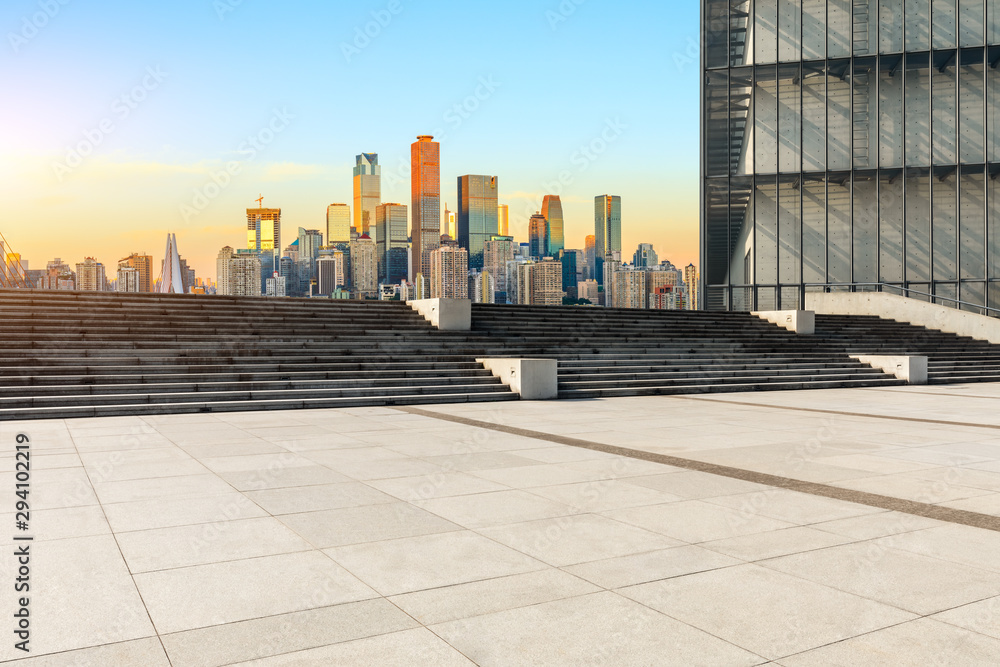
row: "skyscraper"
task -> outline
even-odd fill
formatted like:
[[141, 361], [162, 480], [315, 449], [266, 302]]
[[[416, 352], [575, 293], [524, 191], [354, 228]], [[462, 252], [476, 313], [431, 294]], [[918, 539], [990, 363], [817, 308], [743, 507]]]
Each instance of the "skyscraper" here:
[[240, 249], [232, 257], [230, 263], [230, 278], [231, 294], [235, 296], [262, 296], [261, 265], [260, 255], [254, 250], [244, 250]]
[[495, 303], [506, 303], [508, 290], [507, 269], [508, 262], [514, 261], [515, 254], [513, 237], [496, 235], [484, 244], [484, 270], [488, 271], [493, 277], [494, 288], [496, 292]]
[[562, 287], [562, 275], [563, 269], [561, 261], [549, 258], [530, 265], [530, 305], [561, 305], [564, 294]]
[[444, 212], [443, 231], [443, 235], [447, 235], [452, 240], [457, 240], [457, 214], [449, 210], [446, 203]]
[[333, 246], [341, 243], [345, 244], [351, 242], [351, 221], [350, 206], [346, 204], [330, 204], [327, 210], [326, 241], [328, 245]]
[[496, 235], [500, 229], [497, 217], [497, 176], [458, 176], [458, 215], [456, 219], [458, 227], [458, 244], [469, 251], [469, 269], [483, 269], [483, 247], [490, 237]]
[[378, 163], [378, 155], [374, 153], [363, 153], [356, 156], [356, 165], [353, 170], [354, 198], [354, 225], [360, 233], [370, 233], [370, 228], [375, 225], [376, 217], [376, 208], [381, 201], [381, 168]]
[[[256, 209], [247, 209], [248, 226], [247, 249], [255, 251], [261, 259], [263, 273], [269, 277], [274, 270], [279, 270], [279, 263], [281, 251], [281, 209], [267, 209], [260, 207]], [[262, 202], [262, 198], [257, 202]]]
[[498, 234], [502, 236], [509, 236], [509, 205], [505, 204], [498, 205], [498, 225], [499, 229]]
[[468, 251], [455, 244], [447, 244], [435, 249], [431, 254], [430, 291], [430, 298], [443, 298], [464, 299], [468, 298]]
[[554, 257], [565, 247], [564, 236], [564, 227], [563, 214], [560, 197], [556, 195], [546, 195], [543, 200], [543, 204], [541, 214], [545, 217], [547, 224], [547, 246], [546, 255]]
[[76, 263], [76, 272], [77, 276], [76, 289], [84, 291], [106, 291], [107, 285], [105, 268], [103, 264], [91, 257], [87, 257], [82, 263]]
[[411, 146], [411, 232], [413, 252], [412, 280], [418, 272], [426, 277], [430, 277], [430, 253], [440, 245], [441, 222], [440, 179], [440, 145], [429, 135], [421, 135]]
[[595, 197], [595, 257], [594, 274], [599, 283], [603, 284], [603, 263], [606, 256], [609, 252], [621, 252], [622, 248], [621, 235], [621, 200], [620, 196], [603, 195]]
[[652, 244], [646, 243], [640, 243], [633, 257], [633, 266], [641, 268], [646, 268], [655, 266], [659, 264], [659, 260], [657, 254], [654, 249]]
[[806, 292], [830, 289], [878, 289], [878, 283], [894, 286], [892, 290], [954, 306], [954, 299], [981, 306], [1000, 307], [1000, 181], [996, 180], [1000, 161], [1000, 71], [996, 68], [1000, 39], [1000, 5], [988, 0], [811, 1], [794, 3], [702, 1], [704, 33], [703, 51], [701, 263], [705, 309], [768, 310], [802, 308]]
[[544, 216], [538, 213], [529, 218], [529, 256], [536, 259], [539, 259], [547, 256], [548, 241], [547, 228], [547, 222]]
[[576, 299], [578, 294], [577, 283], [577, 265], [578, 251], [561, 249], [557, 254], [556, 258], [561, 262], [562, 268], [562, 288], [568, 298]]
[[234, 295], [232, 279], [232, 270], [231, 261], [235, 253], [233, 247], [227, 246], [220, 250], [216, 264], [216, 282], [217, 280], [216, 295]]
[[408, 273], [407, 206], [396, 203], [387, 203], [378, 205], [376, 212], [376, 239], [379, 273], [379, 278], [382, 283], [398, 283], [407, 278]]
[[684, 282], [687, 287], [687, 309], [696, 310], [699, 308], [699, 299], [698, 297], [700, 286], [699, 274], [694, 264], [689, 264], [684, 270]]
[[152, 256], [141, 253], [134, 253], [128, 257], [119, 260], [118, 264], [118, 268], [128, 268], [135, 269], [138, 273], [138, 287], [137, 291], [143, 293], [148, 293], [152, 292], [153, 282], [152, 270], [153, 260]]
[[587, 235], [585, 239], [584, 261], [585, 263], [584, 280], [590, 279], [596, 280], [595, 276], [596, 256], [596, 235]]

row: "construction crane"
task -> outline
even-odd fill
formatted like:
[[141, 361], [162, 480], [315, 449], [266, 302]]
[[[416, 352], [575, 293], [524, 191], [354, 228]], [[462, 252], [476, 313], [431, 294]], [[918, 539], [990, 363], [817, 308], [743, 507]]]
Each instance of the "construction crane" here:
[[259, 198], [260, 199], [254, 200], [259, 203], [259, 208], [263, 209], [262, 208], [262, 204], [263, 198], [262, 193]]
[[[10, 246], [0, 231], [0, 288], [28, 288], [25, 272], [17, 255], [11, 252]], [[17, 258], [12, 261], [8, 261], [8, 257]]]

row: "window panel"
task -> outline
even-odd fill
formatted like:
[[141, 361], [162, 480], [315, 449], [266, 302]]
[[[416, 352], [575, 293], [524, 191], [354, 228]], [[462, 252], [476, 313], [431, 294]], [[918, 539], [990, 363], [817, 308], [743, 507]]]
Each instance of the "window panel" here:
[[957, 47], [957, 11], [956, 0], [933, 0], [932, 5], [933, 29], [933, 49]]
[[986, 31], [988, 44], [997, 44], [1000, 40], [1000, 0], [986, 0], [987, 10], [987, 20]]
[[961, 270], [960, 277], [964, 280], [983, 280], [986, 276], [985, 252], [986, 246], [986, 188], [985, 173], [982, 166], [963, 167], [960, 179], [960, 262]]
[[749, 135], [752, 125], [750, 110], [753, 76], [753, 68], [730, 69], [730, 117], [729, 122], [731, 173], [735, 175], [743, 175], [753, 173], [753, 161], [752, 146]]
[[[982, 306], [986, 306], [986, 285], [982, 282], [968, 282], [960, 284], [960, 294], [959, 299], [968, 303]], [[983, 310], [970, 305], [964, 305], [960, 307], [965, 311], [975, 312], [979, 314], [987, 314]]]
[[826, 80], [824, 63], [804, 63], [803, 68], [802, 99], [802, 169], [806, 171], [825, 170], [826, 136], [826, 101], [825, 88]]
[[879, 53], [898, 53], [903, 51], [903, 0], [878, 0], [879, 48]]
[[929, 29], [931, 25], [930, 5], [932, 0], [904, 0], [905, 16], [905, 46], [907, 51], [915, 51], [926, 50], [930, 48], [930, 36]]
[[724, 67], [729, 63], [728, 52], [729, 47], [728, 40], [728, 6], [729, 0], [705, 0], [704, 10], [705, 18], [705, 43], [706, 63], [709, 68]]
[[842, 170], [851, 168], [851, 85], [849, 77], [850, 60], [833, 61], [828, 64], [827, 84], [827, 168], [831, 170]]
[[728, 75], [727, 71], [707, 72], [705, 89], [706, 101], [705, 105], [706, 167], [707, 176], [727, 175], [729, 170], [729, 111], [728, 94], [729, 90]]
[[988, 278], [992, 280], [1000, 280], [1000, 180], [997, 166], [991, 164], [987, 180], [988, 214], [987, 240]]
[[959, 69], [959, 131], [960, 161], [966, 163], [981, 163], [985, 161], [985, 145], [986, 141], [984, 124], [985, 110], [984, 69], [982, 59], [982, 50], [974, 49], [962, 52], [962, 63]]
[[784, 172], [798, 172], [801, 165], [801, 117], [800, 113], [801, 95], [801, 84], [800, 65], [781, 65], [778, 69], [778, 125], [780, 129], [778, 141], [779, 171]]
[[875, 161], [877, 150], [874, 133], [874, 114], [877, 107], [876, 95], [877, 89], [873, 78], [876, 73], [874, 58], [860, 58], [855, 60], [854, 71], [851, 81], [853, 85], [852, 136], [852, 151], [854, 168], [868, 168], [876, 166]]
[[759, 64], [766, 63], [772, 63], [777, 61], [778, 27], [778, 0], [758, 0], [754, 4], [755, 22], [754, 41], [755, 63]]
[[959, 12], [958, 29], [960, 46], [972, 46], [983, 45], [985, 41], [984, 10], [984, 0], [959, 0]]
[[780, 176], [779, 181], [779, 246], [778, 250], [779, 270], [778, 278], [781, 283], [797, 283], [801, 281], [800, 261], [801, 233], [801, 179], [797, 176]]
[[736, 67], [748, 64], [752, 54], [748, 53], [749, 20], [750, 0], [731, 0], [729, 33], [730, 45], [730, 66]]
[[852, 23], [851, 17], [852, 5], [852, 0], [827, 0], [827, 57], [833, 58], [851, 55]]
[[878, 182], [874, 172], [856, 172], [853, 187], [853, 278], [854, 282], [869, 283], [878, 282], [877, 262], [878, 240]]
[[802, 190], [803, 210], [802, 242], [803, 248], [802, 261], [803, 281], [813, 283], [826, 283], [826, 185], [823, 175], [813, 175], [804, 177]]
[[778, 54], [781, 61], [792, 61], [799, 60], [801, 53], [801, 0], [778, 0]]
[[878, 53], [878, 0], [853, 0], [853, 54], [858, 55], [864, 55]]
[[[986, 70], [987, 80], [987, 160], [991, 162], [1000, 161], [1000, 67], [988, 66]], [[1000, 47], [988, 49], [987, 62], [993, 64], [1000, 56]]]
[[[752, 262], [754, 247], [754, 205], [752, 183], [752, 177], [738, 177], [730, 179], [730, 222], [729, 237], [732, 250], [729, 256], [736, 257], [750, 256]], [[732, 284], [750, 284], [753, 280], [752, 265], [739, 272], [731, 271]]]
[[904, 141], [903, 124], [903, 74], [901, 64], [902, 55], [879, 58], [879, 124], [879, 165], [884, 168], [903, 166], [903, 145]]
[[930, 171], [926, 169], [907, 169], [906, 178], [905, 205], [905, 253], [906, 259], [905, 276], [906, 282], [921, 281], [929, 281], [931, 276], [930, 219]]
[[775, 177], [757, 177], [754, 195], [754, 212], [756, 228], [755, 253], [756, 270], [755, 275], [757, 284], [773, 284], [778, 282], [778, 189]]
[[851, 176], [847, 173], [831, 174], [826, 188], [827, 232], [829, 243], [827, 250], [827, 281], [833, 283], [851, 283]]
[[932, 182], [933, 192], [932, 200], [933, 250], [934, 281], [953, 281], [958, 279], [958, 257], [957, 184], [958, 180], [957, 169], [953, 167], [939, 168], [934, 171]]
[[756, 68], [754, 87], [754, 125], [755, 129], [754, 140], [756, 173], [776, 173], [778, 158], [778, 111], [777, 88], [778, 84], [775, 66], [760, 66]]
[[880, 282], [902, 282], [904, 278], [903, 245], [903, 217], [904, 213], [903, 198], [904, 177], [901, 170], [880, 172], [879, 190]]
[[905, 81], [905, 158], [907, 166], [925, 166], [930, 164], [930, 84], [929, 53], [908, 54], [904, 57], [906, 62]]
[[802, 60], [823, 59], [826, 54], [826, 22], [827, 0], [802, 0]]
[[729, 226], [729, 194], [727, 177], [706, 179], [706, 220], [705, 224], [706, 266], [703, 272], [707, 283], [716, 285], [728, 283], [730, 250], [728, 230]]
[[932, 143], [934, 164], [953, 164], [957, 162], [957, 145], [956, 80], [957, 70], [955, 61], [956, 51], [934, 53], [935, 66], [931, 69], [932, 95], [932, 124], [933, 138]]

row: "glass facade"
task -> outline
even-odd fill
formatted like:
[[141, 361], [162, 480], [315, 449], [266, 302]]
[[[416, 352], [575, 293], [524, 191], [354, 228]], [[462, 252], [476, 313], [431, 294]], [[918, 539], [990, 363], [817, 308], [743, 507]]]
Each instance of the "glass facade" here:
[[484, 268], [484, 244], [499, 232], [498, 209], [498, 180], [497, 176], [467, 175], [459, 177], [457, 183], [459, 203], [459, 211], [456, 219], [457, 233], [457, 240], [460, 246], [468, 250], [468, 268], [480, 270]]
[[440, 246], [441, 218], [440, 145], [429, 135], [421, 135], [411, 146], [411, 223], [412, 257], [410, 281], [415, 283], [417, 274], [421, 274], [425, 279], [429, 279], [431, 266], [430, 253]]
[[927, 294], [946, 306], [958, 301], [1000, 309], [1000, 261], [997, 257], [1000, 216], [1000, 109], [1000, 0], [703, 0], [702, 209], [702, 255], [705, 307], [714, 310], [760, 310], [802, 308], [806, 292], [843, 289], [876, 290], [883, 284]]

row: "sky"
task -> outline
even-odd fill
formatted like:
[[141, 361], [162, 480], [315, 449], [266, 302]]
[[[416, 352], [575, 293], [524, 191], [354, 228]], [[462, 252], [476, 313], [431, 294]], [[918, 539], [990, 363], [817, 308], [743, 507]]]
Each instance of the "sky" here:
[[161, 261], [168, 232], [176, 233], [180, 252], [203, 278], [215, 279], [215, 258], [223, 245], [244, 246], [247, 209], [263, 194], [263, 206], [282, 209], [282, 245], [292, 242], [299, 227], [324, 230], [328, 203], [353, 203], [352, 169], [357, 153], [376, 152], [382, 167], [382, 201], [409, 204], [409, 147], [419, 134], [432, 134], [441, 145], [442, 205], [456, 211], [457, 177], [469, 173], [499, 177], [499, 202], [510, 206], [512, 235], [527, 242], [527, 223], [546, 193], [562, 196], [567, 248], [583, 248], [585, 235], [594, 234], [594, 197], [608, 193], [622, 196], [623, 258], [629, 260], [639, 242], [652, 243], [661, 258], [684, 266], [698, 258], [698, 2], [670, 3], [629, 0], [506, 0], [502, 3], [399, 0], [326, 1], [202, 0], [138, 3], [133, 0], [5, 0], [0, 7], [0, 84], [6, 95], [0, 110], [0, 186], [5, 214], [0, 229], [12, 248], [38, 269], [57, 256], [72, 265], [90, 255], [107, 265], [110, 279], [119, 258], [142, 251]]

